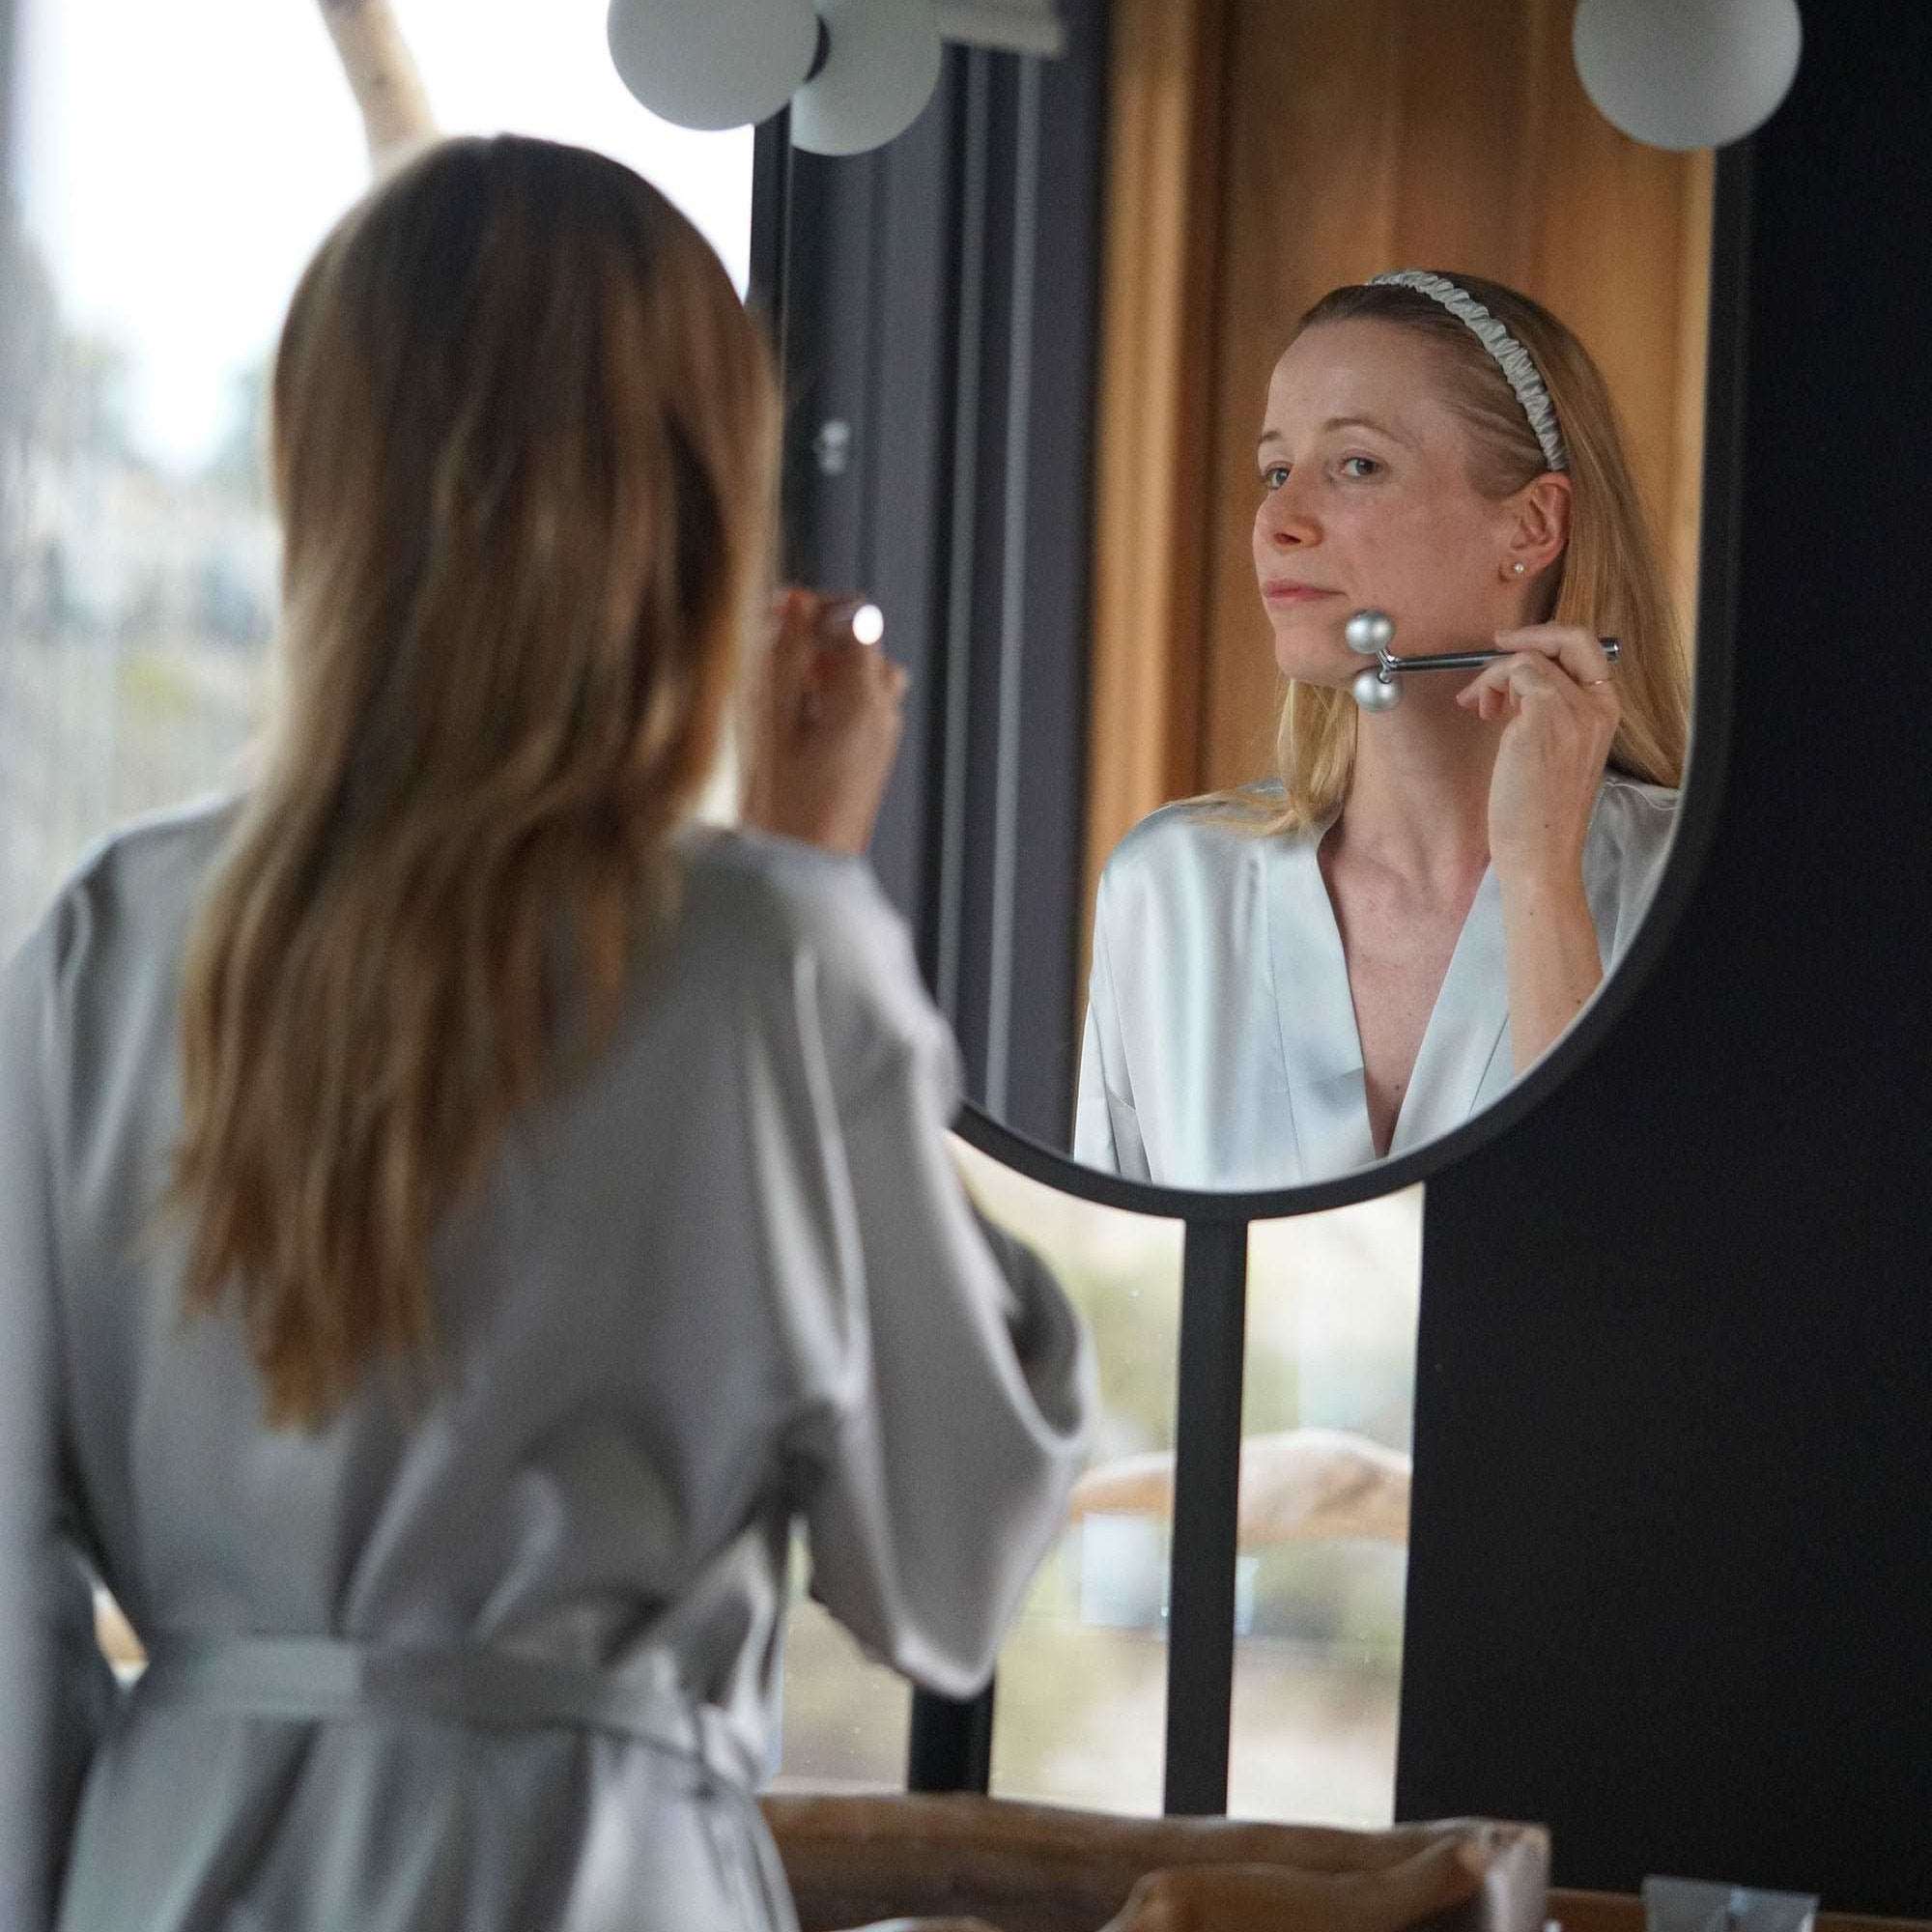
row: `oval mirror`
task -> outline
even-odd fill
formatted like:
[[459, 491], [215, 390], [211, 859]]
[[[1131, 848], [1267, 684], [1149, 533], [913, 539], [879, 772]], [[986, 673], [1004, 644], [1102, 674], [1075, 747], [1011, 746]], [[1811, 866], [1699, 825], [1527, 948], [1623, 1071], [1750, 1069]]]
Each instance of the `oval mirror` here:
[[1105, 222], [1084, 843], [1076, 987], [1065, 1009], [1029, 1022], [1053, 1092], [1020, 1101], [989, 1085], [962, 1130], [997, 1157], [1101, 1201], [1244, 1217], [1337, 1204], [1419, 1179], [1479, 1123], [1499, 1124], [1577, 1052], [1577, 1019], [1605, 1009], [1656, 898], [1677, 829], [1690, 742], [1713, 274], [1714, 155], [1646, 149], [1612, 128], [1582, 93], [1563, 33], [1521, 38], [1509, 58], [1452, 10], [1229, 9], [1212, 108], [1180, 125], [1157, 89], [1118, 91]]

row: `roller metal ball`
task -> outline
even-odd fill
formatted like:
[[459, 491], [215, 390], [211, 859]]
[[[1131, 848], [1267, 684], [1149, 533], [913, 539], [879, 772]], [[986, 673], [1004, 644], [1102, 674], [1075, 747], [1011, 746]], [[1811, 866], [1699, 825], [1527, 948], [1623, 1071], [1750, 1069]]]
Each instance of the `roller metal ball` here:
[[1353, 653], [1366, 656], [1378, 656], [1391, 644], [1394, 635], [1394, 626], [1391, 618], [1384, 612], [1372, 609], [1365, 609], [1352, 613], [1345, 625], [1345, 642]]
[[1391, 678], [1384, 683], [1377, 668], [1367, 668], [1357, 674], [1350, 687], [1353, 699], [1360, 710], [1367, 712], [1391, 711], [1401, 702], [1402, 691], [1400, 680]]

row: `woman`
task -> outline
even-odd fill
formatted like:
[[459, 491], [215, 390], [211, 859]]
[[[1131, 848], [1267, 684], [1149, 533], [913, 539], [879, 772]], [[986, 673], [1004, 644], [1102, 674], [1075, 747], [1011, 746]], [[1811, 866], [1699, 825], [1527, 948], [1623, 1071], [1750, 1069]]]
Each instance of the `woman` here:
[[[9, 1333], [0, 1401], [0, 1924], [33, 1928], [600, 1932], [789, 1926], [791, 1908], [750, 1792], [772, 1762], [788, 1529], [805, 1519], [818, 1594], [871, 1652], [943, 1692], [973, 1691], [1061, 1508], [1082, 1433], [1085, 1349], [1065, 1302], [1022, 1254], [995, 1263], [947, 1165], [954, 1058], [895, 919], [856, 860], [693, 825], [768, 591], [776, 409], [766, 355], [715, 257], [661, 196], [612, 161], [507, 137], [434, 148], [342, 221], [300, 282], [273, 372], [273, 472], [286, 536], [282, 706], [264, 772], [247, 798], [145, 823], [95, 852], [0, 982], [0, 1280]], [[863, 848], [897, 732], [898, 676], [873, 653], [816, 649], [810, 600], [790, 599], [765, 702], [758, 795], [768, 827]], [[152, 1658], [132, 1695], [117, 1700], [89, 1636], [88, 1568], [127, 1608]]]
[[[1074, 1151], [1089, 1164], [1173, 1186], [1269, 1189], [1333, 1176], [1441, 1135], [1497, 1095], [1562, 1035], [1628, 943], [1647, 905], [1668, 845], [1688, 730], [1687, 672], [1660, 566], [1603, 380], [1570, 330], [1524, 296], [1477, 278], [1404, 270], [1332, 292], [1307, 313], [1273, 371], [1258, 448], [1257, 575], [1286, 689], [1275, 784], [1162, 809], [1135, 829], [1107, 863], [1099, 893]], [[1348, 616], [1365, 607], [1391, 613], [1402, 655], [1493, 647], [1508, 655], [1474, 676], [1411, 676], [1399, 708], [1359, 718], [1348, 688], [1365, 662], [1343, 639]], [[1614, 666], [1597, 639], [1621, 639]]]

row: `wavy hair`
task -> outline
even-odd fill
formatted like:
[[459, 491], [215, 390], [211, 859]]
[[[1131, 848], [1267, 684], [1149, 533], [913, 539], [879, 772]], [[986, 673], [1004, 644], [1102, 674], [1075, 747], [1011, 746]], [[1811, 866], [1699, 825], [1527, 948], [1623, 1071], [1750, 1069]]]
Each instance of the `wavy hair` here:
[[184, 1296], [191, 1314], [238, 1304], [272, 1426], [320, 1425], [375, 1358], [419, 1362], [435, 1346], [429, 1246], [436, 1227], [490, 1161], [513, 1114], [551, 1089], [609, 1036], [636, 963], [675, 907], [672, 839], [717, 762], [745, 648], [769, 584], [778, 411], [768, 351], [711, 248], [661, 194], [616, 161], [559, 144], [504, 135], [434, 146], [375, 189], [331, 232], [300, 279], [278, 347], [271, 385], [271, 473], [285, 537], [278, 698], [266, 757], [190, 931], [181, 1008], [184, 1117], [169, 1203], [189, 1226]]
[[[1657, 541], [1647, 519], [1614, 406], [1601, 373], [1573, 332], [1542, 305], [1502, 284], [1440, 270], [1496, 317], [1528, 351], [1548, 389], [1567, 453], [1573, 497], [1566, 551], [1544, 576], [1541, 618], [1619, 638], [1618, 684], [1624, 716], [1608, 758], [1612, 769], [1669, 787], [1681, 783], [1689, 735], [1690, 666]], [[1467, 326], [1425, 294], [1402, 285], [1346, 285], [1327, 294], [1302, 316], [1290, 342], [1312, 328], [1338, 322], [1370, 321], [1403, 328], [1436, 345], [1447, 399], [1468, 434], [1471, 486], [1494, 501], [1510, 496], [1547, 469], [1546, 459], [1520, 403], [1498, 365]], [[1349, 691], [1290, 680], [1276, 732], [1275, 758], [1284, 796], [1262, 805], [1252, 789], [1216, 797], [1266, 832], [1297, 831], [1321, 823], [1345, 802], [1354, 761], [1357, 712]]]

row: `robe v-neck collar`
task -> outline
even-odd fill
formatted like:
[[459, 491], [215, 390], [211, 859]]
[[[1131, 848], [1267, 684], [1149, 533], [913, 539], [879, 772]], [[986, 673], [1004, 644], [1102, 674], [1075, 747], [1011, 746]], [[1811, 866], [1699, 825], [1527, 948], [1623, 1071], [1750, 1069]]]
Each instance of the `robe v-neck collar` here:
[[[1269, 879], [1264, 896], [1279, 1038], [1302, 1179], [1333, 1176], [1378, 1160], [1368, 1110], [1364, 1061], [1339, 926], [1317, 851], [1333, 817], [1302, 836], [1270, 840]], [[1468, 1118], [1508, 1027], [1508, 989], [1500, 889], [1492, 867], [1480, 881], [1438, 990], [1397, 1118], [1388, 1152], [1393, 1155], [1438, 1137]]]

